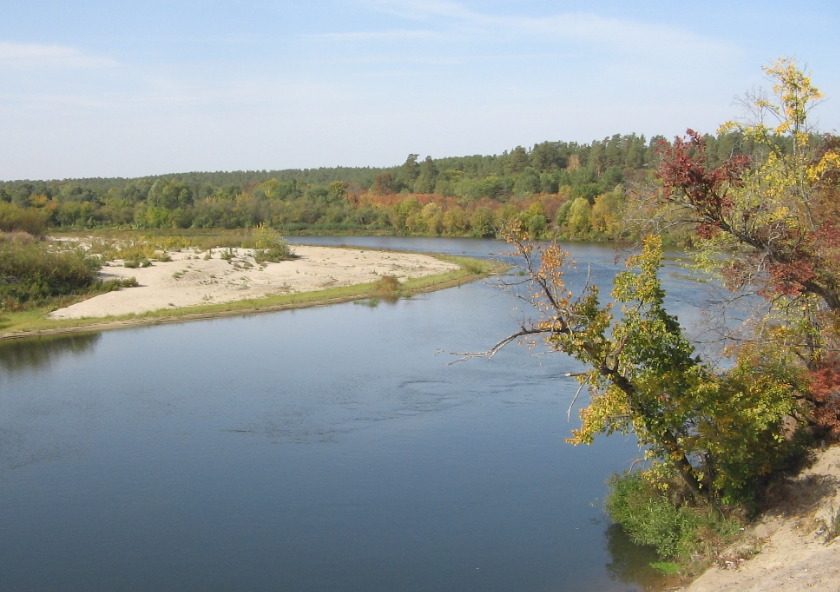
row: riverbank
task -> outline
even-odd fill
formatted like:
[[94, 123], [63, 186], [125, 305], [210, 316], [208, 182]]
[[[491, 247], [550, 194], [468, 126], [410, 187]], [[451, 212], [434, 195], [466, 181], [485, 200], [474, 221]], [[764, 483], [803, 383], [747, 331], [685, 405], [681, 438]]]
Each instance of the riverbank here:
[[120, 260], [107, 262], [101, 272], [102, 280], [136, 278], [139, 286], [98, 295], [54, 311], [36, 311], [5, 315], [0, 326], [0, 339], [7, 339], [183, 321], [222, 316], [296, 308], [368, 298], [395, 297], [450, 287], [488, 275], [494, 268], [493, 262], [464, 258], [451, 258], [424, 254], [362, 249], [309, 246], [294, 246], [295, 259], [276, 263], [254, 261], [253, 250], [240, 248], [188, 249], [166, 252], [166, 261], [156, 261], [147, 267], [129, 268]]
[[840, 494], [837, 489], [840, 482], [840, 445], [818, 453], [814, 463], [795, 476], [774, 484], [769, 493], [769, 507], [760, 520], [746, 532], [741, 542], [719, 558], [719, 564], [706, 572], [686, 588], [670, 589], [688, 592], [756, 592], [770, 590], [777, 592], [798, 592], [806, 590], [819, 590], [825, 592], [840, 592], [840, 537]]

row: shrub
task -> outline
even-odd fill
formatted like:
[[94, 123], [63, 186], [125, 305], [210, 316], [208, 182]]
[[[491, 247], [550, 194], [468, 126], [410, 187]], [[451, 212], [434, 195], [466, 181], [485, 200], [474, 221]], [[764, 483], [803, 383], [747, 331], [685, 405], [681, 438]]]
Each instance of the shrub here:
[[47, 216], [43, 211], [32, 208], [22, 208], [10, 203], [0, 201], [0, 231], [5, 232], [20, 231], [25, 232], [37, 237], [41, 237], [45, 234], [47, 226]]
[[220, 254], [220, 258], [223, 260], [230, 262], [235, 256], [235, 254], [232, 247], [228, 247], [228, 249], [224, 251]]
[[721, 511], [707, 504], [692, 505], [678, 497], [674, 488], [666, 490], [657, 487], [640, 472], [633, 472], [620, 476], [615, 476], [610, 482], [610, 490], [605, 504], [607, 513], [614, 522], [620, 525], [634, 543], [653, 546], [661, 558], [672, 558], [680, 560], [701, 557], [709, 557], [720, 550], [727, 539], [739, 531], [740, 524], [738, 520], [726, 517]]
[[3, 241], [0, 245], [0, 298], [4, 309], [15, 309], [28, 305], [41, 305], [56, 297], [84, 293], [98, 282], [96, 274], [98, 262], [87, 259], [84, 253], [79, 250], [60, 252], [49, 252], [42, 243], [23, 243], [15, 241]]
[[0, 245], [0, 310], [16, 311], [49, 304], [59, 298], [111, 291], [139, 285], [136, 278], [100, 280], [97, 275], [100, 265], [99, 258], [89, 257], [80, 249], [57, 252], [49, 250], [43, 243], [1, 240]]
[[150, 267], [152, 264], [150, 260], [146, 258], [133, 258], [124, 260], [124, 267], [129, 268], [143, 268]]
[[243, 247], [255, 248], [254, 258], [257, 263], [286, 261], [295, 258], [287, 242], [279, 232], [264, 224], [261, 224], [251, 230], [248, 237], [243, 241]]
[[400, 284], [398, 278], [392, 275], [384, 275], [376, 282], [375, 291], [378, 296], [385, 299], [395, 299], [399, 296], [400, 290]]

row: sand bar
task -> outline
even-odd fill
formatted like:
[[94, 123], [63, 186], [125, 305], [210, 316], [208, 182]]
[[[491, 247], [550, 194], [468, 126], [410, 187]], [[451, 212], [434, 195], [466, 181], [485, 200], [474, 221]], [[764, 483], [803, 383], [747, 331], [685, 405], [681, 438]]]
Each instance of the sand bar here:
[[[102, 279], [136, 277], [139, 286], [100, 295], [51, 313], [50, 318], [63, 319], [100, 318], [150, 312], [161, 310], [260, 298], [276, 294], [290, 294], [374, 282], [384, 275], [392, 275], [401, 280], [445, 273], [458, 269], [457, 265], [424, 254], [296, 245], [292, 248], [298, 259], [276, 263], [257, 264], [250, 249], [212, 249], [209, 253], [188, 250], [168, 253], [173, 261], [157, 262], [147, 268], [125, 268], [119, 260], [102, 268]], [[233, 253], [233, 259], [222, 259], [222, 253]]]

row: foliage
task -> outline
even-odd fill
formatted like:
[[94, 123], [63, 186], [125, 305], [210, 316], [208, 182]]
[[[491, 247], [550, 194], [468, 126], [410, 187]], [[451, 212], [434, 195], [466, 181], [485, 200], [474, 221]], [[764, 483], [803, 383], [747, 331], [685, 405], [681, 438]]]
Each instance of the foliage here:
[[[611, 488], [604, 507], [613, 521], [620, 524], [635, 543], [655, 547], [660, 557], [685, 561], [699, 556], [708, 558], [717, 553], [726, 541], [738, 531], [740, 524], [738, 520], [725, 517], [709, 504], [689, 505], [669, 494], [638, 471], [621, 476], [615, 476], [610, 482]], [[677, 566], [672, 564], [668, 567], [672, 573]]]
[[[802, 393], [805, 404], [792, 412], [801, 423], [810, 424], [818, 434], [840, 434], [836, 351], [840, 337], [840, 194], [840, 137], [815, 135], [808, 122], [808, 114], [822, 97], [808, 74], [798, 69], [795, 60], [781, 59], [764, 70], [773, 82], [772, 96], [760, 92], [745, 99], [752, 117], [746, 122], [727, 122], [720, 132], [735, 131], [753, 143], [751, 155], [736, 155], [715, 166], [710, 166], [707, 141], [690, 129], [686, 139], [677, 138], [672, 146], [663, 146], [658, 175], [662, 182], [662, 203], [677, 208], [696, 229], [699, 265], [719, 277], [735, 294], [753, 293], [764, 298], [764, 309], [753, 318], [749, 333], [739, 336], [740, 343], [748, 339], [746, 356], [787, 367], [788, 381]], [[739, 356], [739, 347], [733, 347], [729, 354]]]
[[649, 565], [661, 573], [668, 575], [676, 575], [680, 573], [681, 569], [680, 565], [672, 562], [662, 561], [657, 562], [653, 562]]
[[59, 296], [84, 294], [97, 287], [98, 281], [96, 275], [98, 263], [87, 258], [83, 252], [79, 250], [56, 252], [51, 251], [41, 242], [22, 243], [17, 241], [1, 241], [0, 246], [0, 310], [19, 310], [25, 307], [42, 305]]
[[400, 283], [397, 277], [389, 274], [387, 274], [380, 277], [375, 284], [374, 288], [375, 296], [381, 298], [392, 301], [399, 297], [400, 293]]
[[[204, 228], [249, 228], [264, 224], [284, 232], [381, 233], [493, 237], [500, 226], [501, 209], [513, 209], [525, 226], [545, 237], [553, 236], [555, 211], [563, 202], [580, 197], [595, 205], [601, 196], [614, 192], [617, 186], [638, 181], [648, 176], [647, 165], [655, 158], [656, 138], [649, 142], [642, 136], [617, 134], [588, 144], [564, 142], [544, 142], [527, 149], [520, 146], [499, 155], [440, 158], [410, 154], [403, 165], [378, 168], [344, 168], [272, 171], [244, 171], [225, 173], [188, 173], [129, 179], [85, 179], [0, 182], [0, 204], [21, 210], [44, 228], [80, 229], [111, 228], [169, 229]], [[604, 221], [604, 217], [621, 218], [601, 210], [597, 229], [586, 229], [587, 238], [618, 240], [621, 233]], [[601, 204], [602, 209], [616, 205], [608, 199]], [[424, 211], [432, 203], [437, 211]], [[541, 216], [531, 209], [537, 203]]]
[[794, 407], [790, 377], [781, 371], [775, 374], [759, 374], [745, 355], [730, 372], [716, 372], [699, 358], [675, 318], [664, 309], [665, 293], [657, 276], [662, 261], [661, 240], [658, 236], [645, 239], [643, 252], [627, 260], [628, 270], [616, 276], [612, 297], [615, 304], [622, 306], [618, 315], [613, 314], [614, 304], [601, 305], [598, 286], [587, 285], [577, 296], [568, 290], [563, 278], [568, 255], [555, 242], [546, 245], [525, 240], [519, 234], [507, 236], [523, 263], [530, 289], [528, 300], [540, 313], [540, 319], [523, 327], [514, 337], [543, 336], [548, 346], [583, 363], [587, 369], [575, 377], [590, 394], [589, 404], [580, 411], [582, 424], [568, 440], [574, 444], [590, 444], [598, 434], [634, 433], [654, 464], [651, 471], [678, 476], [687, 495], [696, 500], [740, 502], [750, 499], [759, 480], [785, 463], [792, 449], [784, 437], [784, 418]]
[[[818, 139], [807, 126], [807, 113], [821, 95], [792, 60], [780, 60], [765, 71], [774, 81], [774, 99], [758, 93], [747, 101], [757, 119], [748, 124], [725, 124], [720, 133], [737, 133], [750, 147], [750, 153], [734, 153], [721, 160], [710, 153], [708, 138], [689, 130], [687, 137], [660, 143], [658, 220], [694, 224], [699, 266], [717, 275], [741, 300], [758, 302], [751, 294], [764, 297], [764, 306], [734, 343], [722, 351], [733, 360], [726, 369], [717, 369], [698, 356], [676, 319], [664, 309], [665, 293], [657, 276], [662, 260], [662, 236], [646, 237], [641, 253], [627, 259], [627, 270], [615, 277], [611, 303], [601, 304], [598, 286], [588, 284], [576, 295], [563, 282], [568, 256], [556, 243], [536, 244], [515, 224], [506, 237], [522, 262], [529, 293], [521, 295], [540, 315], [483, 355], [490, 355], [514, 339], [542, 337], [550, 348], [582, 362], [584, 370], [574, 375], [590, 399], [580, 412], [581, 424], [568, 440], [575, 444], [591, 443], [598, 434], [634, 433], [645, 452], [649, 468], [614, 480], [606, 509], [637, 542], [654, 545], [662, 556], [681, 557], [696, 553], [697, 544], [720, 540], [733, 524], [724, 517], [732, 506], [748, 509], [765, 478], [786, 466], [802, 441], [798, 428], [806, 424], [817, 434], [840, 433], [840, 361], [836, 355], [840, 336], [840, 139], [829, 136]], [[616, 196], [595, 198], [575, 191], [558, 211], [555, 220], [566, 237], [588, 238], [592, 232], [615, 233], [607, 217], [624, 206]], [[584, 178], [608, 167], [604, 145], [589, 152]]]
[[296, 258], [287, 242], [280, 233], [264, 224], [260, 224], [251, 230], [248, 238], [243, 241], [243, 246], [251, 247], [255, 249], [254, 258], [257, 263], [270, 262], [280, 262]]
[[16, 231], [25, 232], [37, 237], [43, 236], [46, 231], [47, 225], [47, 216], [42, 212], [33, 208], [22, 208], [13, 204], [0, 201], [0, 232], [11, 232]]

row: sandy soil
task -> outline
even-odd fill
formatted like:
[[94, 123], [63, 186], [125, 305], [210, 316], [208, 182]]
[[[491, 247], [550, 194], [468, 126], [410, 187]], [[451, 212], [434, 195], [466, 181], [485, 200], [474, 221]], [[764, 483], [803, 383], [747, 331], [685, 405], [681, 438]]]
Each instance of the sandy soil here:
[[229, 261], [220, 258], [225, 249], [210, 250], [210, 259], [205, 259], [207, 252], [171, 252], [172, 262], [155, 262], [148, 268], [125, 268], [119, 260], [102, 269], [103, 279], [135, 277], [141, 285], [104, 294], [53, 312], [50, 318], [98, 318], [207, 304], [215, 304], [237, 300], [258, 298], [273, 294], [302, 292], [372, 282], [384, 275], [392, 275], [401, 280], [443, 273], [459, 268], [455, 264], [444, 262], [428, 255], [310, 246], [294, 246], [293, 251], [300, 258], [290, 261], [260, 265], [256, 264], [249, 249], [232, 249], [236, 256]]
[[737, 560], [737, 550], [733, 550], [730, 559], [722, 558], [723, 568], [713, 568], [686, 588], [686, 592], [756, 592], [760, 591], [793, 592], [812, 590], [823, 592], [840, 592], [840, 537], [827, 541], [827, 526], [832, 523], [832, 516], [840, 507], [838, 488], [840, 481], [840, 446], [836, 446], [824, 452], [813, 466], [777, 489], [772, 495], [779, 500], [775, 510], [769, 512], [750, 532], [761, 547], [761, 551], [750, 560]]

